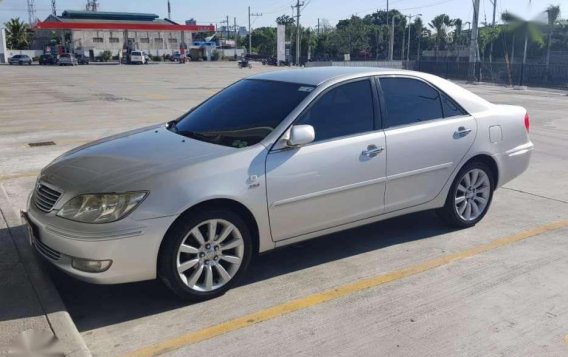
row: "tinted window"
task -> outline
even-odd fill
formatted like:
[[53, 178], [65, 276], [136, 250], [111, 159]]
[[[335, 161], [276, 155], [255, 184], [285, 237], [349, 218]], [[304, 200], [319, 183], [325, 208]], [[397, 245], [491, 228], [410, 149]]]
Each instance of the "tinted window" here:
[[390, 127], [414, 123], [429, 120], [443, 118], [442, 106], [439, 92], [432, 87], [421, 81], [407, 78], [381, 78], [380, 82], [385, 102], [387, 114], [386, 123], [386, 127]]
[[133, 51], [132, 54], [134, 56], [141, 56], [141, 52]]
[[313, 89], [313, 87], [299, 84], [261, 80], [247, 79], [238, 82], [227, 88], [205, 102], [180, 120], [177, 124], [175, 129], [180, 134], [200, 140], [222, 145], [236, 147], [243, 147], [253, 145], [264, 139]]
[[321, 96], [302, 116], [296, 124], [308, 124], [313, 126], [315, 131], [316, 141], [324, 140], [373, 130], [373, 100], [371, 84], [369, 80], [363, 80], [338, 86]]
[[449, 117], [466, 115], [467, 113], [450, 98], [447, 95], [443, 94], [441, 95], [442, 99], [442, 103], [444, 115], [445, 118]]

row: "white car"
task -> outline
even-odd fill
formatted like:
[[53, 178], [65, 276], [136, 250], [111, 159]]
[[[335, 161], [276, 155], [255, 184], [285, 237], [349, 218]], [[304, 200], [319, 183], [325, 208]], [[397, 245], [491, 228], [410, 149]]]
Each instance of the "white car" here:
[[413, 212], [435, 209], [449, 225], [468, 228], [481, 220], [488, 211], [494, 190], [521, 174], [528, 167], [533, 146], [529, 138], [529, 116], [523, 107], [492, 104], [455, 84], [430, 74], [400, 70], [333, 67], [267, 72], [237, 82], [168, 124], [143, 128], [87, 144], [62, 155], [42, 170], [23, 216], [29, 224], [31, 240], [40, 253], [59, 268], [80, 279], [96, 283], [120, 283], [159, 278], [181, 297], [197, 300], [211, 298], [226, 292], [243, 274], [253, 255], [319, 236]]
[[132, 51], [130, 54], [129, 62], [132, 64], [144, 64], [146, 61], [146, 59], [142, 51]]
[[67, 54], [62, 54], [59, 56], [58, 63], [60, 66], [64, 66], [68, 65], [73, 66], [78, 65], [78, 62], [76, 58], [73, 54], [65, 53]]

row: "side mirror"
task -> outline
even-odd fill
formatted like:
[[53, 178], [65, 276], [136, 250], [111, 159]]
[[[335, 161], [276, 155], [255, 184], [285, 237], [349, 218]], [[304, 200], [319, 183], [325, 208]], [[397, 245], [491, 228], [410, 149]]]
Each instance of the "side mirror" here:
[[315, 140], [315, 132], [313, 126], [309, 125], [293, 125], [290, 131], [289, 137], [287, 141], [287, 146], [292, 147], [296, 147], [308, 144]]

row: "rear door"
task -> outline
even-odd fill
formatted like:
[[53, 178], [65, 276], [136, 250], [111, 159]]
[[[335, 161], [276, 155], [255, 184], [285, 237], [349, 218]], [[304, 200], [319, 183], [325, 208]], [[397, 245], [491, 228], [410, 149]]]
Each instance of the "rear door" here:
[[392, 211], [425, 203], [435, 198], [440, 192], [452, 173], [457, 167], [472, 145], [476, 134], [476, 123], [474, 118], [468, 114], [446, 94], [441, 92], [430, 84], [418, 78], [401, 76], [386, 76], [379, 79], [380, 89], [384, 111], [384, 122], [387, 151], [387, 184], [385, 198], [385, 211]]

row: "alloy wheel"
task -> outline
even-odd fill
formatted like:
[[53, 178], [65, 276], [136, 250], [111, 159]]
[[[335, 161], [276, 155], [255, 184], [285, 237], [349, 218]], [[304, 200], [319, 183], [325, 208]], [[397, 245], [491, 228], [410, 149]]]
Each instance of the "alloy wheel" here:
[[211, 219], [199, 223], [189, 231], [182, 241], [177, 252], [176, 266], [179, 276], [184, 284], [194, 291], [209, 292], [220, 288], [229, 282], [237, 273], [244, 257], [244, 241], [238, 228], [228, 221], [221, 219]]
[[465, 173], [462, 177], [456, 189], [454, 200], [455, 209], [459, 217], [466, 221], [473, 221], [483, 214], [488, 205], [491, 192], [490, 180], [485, 171], [475, 168]]

